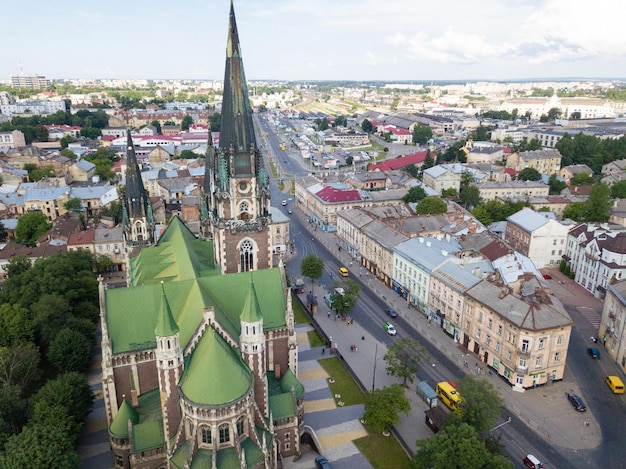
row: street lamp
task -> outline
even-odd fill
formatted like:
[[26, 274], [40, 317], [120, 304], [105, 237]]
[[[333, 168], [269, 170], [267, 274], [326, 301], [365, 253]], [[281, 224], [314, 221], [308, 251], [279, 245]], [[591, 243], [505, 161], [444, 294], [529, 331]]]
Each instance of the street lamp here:
[[509, 415], [508, 420], [496, 426], [488, 432], [491, 433], [498, 428], [502, 427], [502, 426], [507, 424], [511, 422], [512, 420], [510, 416]]
[[380, 359], [385, 358], [383, 357], [378, 358], [377, 355], [378, 342], [376, 342], [375, 345], [375, 350], [374, 365], [373, 369], [372, 388], [372, 393], [374, 392], [375, 388], [375, 378], [377, 362]]

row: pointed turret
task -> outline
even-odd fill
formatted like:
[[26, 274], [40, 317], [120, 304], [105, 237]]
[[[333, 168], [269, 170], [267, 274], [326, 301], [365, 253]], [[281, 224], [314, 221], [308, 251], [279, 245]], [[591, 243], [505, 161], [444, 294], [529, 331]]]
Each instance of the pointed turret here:
[[129, 437], [129, 427], [128, 425], [129, 419], [132, 424], [137, 424], [139, 421], [139, 416], [123, 395], [121, 406], [113, 419], [109, 427], [109, 432], [114, 438], [125, 439]]
[[150, 201], [143, 184], [131, 135], [131, 129], [128, 129], [127, 139], [126, 162], [127, 166], [126, 173], [126, 186], [123, 204], [123, 224], [126, 241], [130, 246], [147, 245], [153, 244], [154, 240], [154, 226], [155, 222]]
[[155, 336], [160, 337], [167, 337], [176, 335], [179, 331], [179, 329], [174, 319], [167, 299], [165, 294], [164, 283], [161, 281], [162, 291], [162, 297], [161, 306], [155, 329]]
[[262, 318], [261, 311], [253, 279], [251, 277], [248, 293], [240, 316], [240, 320], [245, 323], [257, 323], [262, 322]]

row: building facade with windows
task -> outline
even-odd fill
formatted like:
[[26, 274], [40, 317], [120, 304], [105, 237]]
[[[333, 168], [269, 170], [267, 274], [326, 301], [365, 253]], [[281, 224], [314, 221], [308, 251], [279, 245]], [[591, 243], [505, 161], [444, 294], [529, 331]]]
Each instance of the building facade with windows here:
[[477, 355], [480, 361], [505, 379], [516, 389], [521, 390], [563, 379], [570, 336], [573, 322], [557, 298], [545, 291], [535, 277], [530, 277], [522, 286], [519, 294], [515, 293], [508, 287], [502, 287], [485, 279], [466, 291], [465, 308], [462, 320], [462, 342], [465, 347]]
[[622, 372], [626, 372], [626, 279], [609, 285], [606, 292], [601, 322], [598, 332], [598, 340], [603, 345], [605, 352], [620, 368]]

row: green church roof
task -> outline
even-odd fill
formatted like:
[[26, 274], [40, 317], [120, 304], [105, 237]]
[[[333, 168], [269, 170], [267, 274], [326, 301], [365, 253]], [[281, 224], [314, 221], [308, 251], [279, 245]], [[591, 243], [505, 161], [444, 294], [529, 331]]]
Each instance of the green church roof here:
[[211, 326], [204, 334], [195, 348], [181, 378], [180, 387], [186, 398], [199, 405], [216, 406], [238, 401], [250, 391], [253, 385], [253, 378], [247, 365], [243, 362], [239, 350], [231, 347]]
[[124, 397], [122, 403], [117, 413], [113, 419], [109, 427], [109, 432], [113, 437], [121, 439], [128, 438], [129, 435], [128, 424], [129, 419], [134, 424], [139, 423], [139, 415], [128, 402]]
[[161, 282], [161, 288], [162, 292], [161, 299], [161, 305], [154, 333], [156, 337], [166, 337], [173, 336], [180, 331], [173, 317], [164, 289], [163, 282]]
[[280, 388], [283, 393], [291, 393], [292, 386], [295, 390], [296, 396], [297, 399], [301, 399], [304, 395], [305, 390], [304, 386], [300, 383], [295, 375], [290, 368], [287, 368], [284, 375], [280, 381]]

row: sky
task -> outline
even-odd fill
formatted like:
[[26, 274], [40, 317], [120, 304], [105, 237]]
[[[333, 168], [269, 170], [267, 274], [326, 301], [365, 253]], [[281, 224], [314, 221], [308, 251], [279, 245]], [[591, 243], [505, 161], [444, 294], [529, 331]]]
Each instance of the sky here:
[[[618, 0], [384, 0], [234, 0], [246, 76], [247, 80], [354, 80], [358, 81], [519, 80], [542, 78], [626, 78], [626, 38], [623, 21], [626, 16], [626, 3]], [[3, 26], [0, 32], [0, 81], [18, 74], [40, 74], [52, 79], [72, 78], [163, 79], [223, 79], [230, 0], [188, 0], [181, 2], [158, 0], [110, 0], [103, 2], [76, 0], [30, 0], [27, 10], [21, 2], [10, 2], [2, 7]]]

